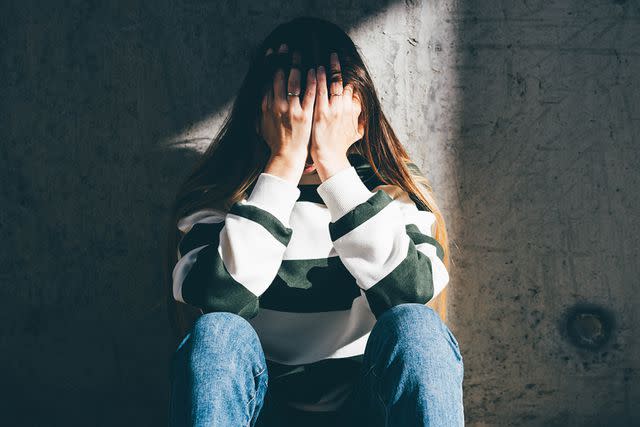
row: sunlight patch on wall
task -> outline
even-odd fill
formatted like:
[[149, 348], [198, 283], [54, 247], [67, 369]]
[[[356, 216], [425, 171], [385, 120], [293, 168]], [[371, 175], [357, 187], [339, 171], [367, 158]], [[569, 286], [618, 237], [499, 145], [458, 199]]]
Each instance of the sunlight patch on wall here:
[[229, 113], [233, 104], [233, 99], [231, 99], [220, 109], [212, 113], [204, 119], [194, 123], [187, 127], [183, 130], [163, 139], [160, 143], [161, 148], [169, 150], [187, 150], [195, 152], [202, 153], [206, 150], [217, 133], [221, 128], [225, 119]]

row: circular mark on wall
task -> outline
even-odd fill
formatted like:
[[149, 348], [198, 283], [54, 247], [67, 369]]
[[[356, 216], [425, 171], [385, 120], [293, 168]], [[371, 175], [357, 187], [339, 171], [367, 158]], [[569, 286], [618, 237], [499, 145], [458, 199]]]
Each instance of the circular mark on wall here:
[[602, 348], [610, 339], [614, 329], [614, 316], [610, 311], [603, 307], [593, 304], [578, 304], [568, 309], [564, 320], [565, 331], [569, 339], [575, 346], [586, 349], [595, 350]]

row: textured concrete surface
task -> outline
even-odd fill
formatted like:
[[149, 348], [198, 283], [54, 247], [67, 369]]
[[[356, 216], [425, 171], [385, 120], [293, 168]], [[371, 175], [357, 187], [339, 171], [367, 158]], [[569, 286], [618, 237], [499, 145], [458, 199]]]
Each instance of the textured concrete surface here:
[[[170, 352], [160, 279], [166, 209], [181, 179], [221, 123], [247, 66], [247, 51], [278, 22], [305, 13], [331, 18], [348, 30], [364, 53], [388, 116], [419, 165], [430, 176], [453, 240], [449, 317], [464, 357], [467, 426], [519, 425], [582, 426], [639, 424], [638, 294], [640, 147], [640, 4], [636, 1], [453, 1], [265, 3], [188, 1], [179, 4], [166, 1], [5, 3], [0, 17], [1, 55], [0, 237], [4, 244], [0, 266], [0, 377], [4, 386], [0, 406], [4, 425], [161, 425], [165, 422], [168, 356]], [[586, 303], [606, 310], [611, 337], [598, 349], [579, 348], [571, 341], [564, 324], [570, 309]]]
[[[508, 2], [466, 2], [450, 21], [459, 30], [458, 61], [459, 81], [455, 133], [447, 142], [455, 153], [455, 181], [439, 187], [452, 197], [446, 209], [460, 248], [452, 313], [468, 359], [466, 398], [469, 419], [480, 425], [640, 425], [640, 401], [638, 329], [640, 230], [640, 191], [640, 6], [639, 2], [565, 1]], [[616, 324], [608, 343], [596, 351], [572, 346], [564, 331], [564, 317], [573, 306], [594, 303], [610, 311]]]

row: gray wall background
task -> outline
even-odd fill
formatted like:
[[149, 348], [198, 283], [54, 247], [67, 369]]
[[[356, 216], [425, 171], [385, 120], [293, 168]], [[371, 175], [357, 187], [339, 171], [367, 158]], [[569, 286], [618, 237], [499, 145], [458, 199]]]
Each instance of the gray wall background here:
[[[0, 410], [3, 425], [163, 425], [166, 417], [169, 335], [160, 280], [166, 211], [178, 185], [221, 122], [246, 70], [248, 50], [278, 23], [304, 13], [330, 18], [347, 30], [363, 51], [389, 118], [417, 162], [430, 177], [451, 234], [454, 263], [449, 293], [449, 322], [460, 343], [465, 361], [465, 415], [469, 426], [518, 425], [573, 426], [638, 425], [640, 417], [638, 322], [640, 198], [640, 5], [638, 1], [554, 0], [491, 1], [467, 0], [292, 2], [137, 1], [117, 2], [3, 2], [0, 24], [1, 65], [0, 236], [4, 246], [0, 266]], [[594, 303], [610, 312], [611, 338], [598, 350], [575, 347], [563, 327], [569, 309]]]

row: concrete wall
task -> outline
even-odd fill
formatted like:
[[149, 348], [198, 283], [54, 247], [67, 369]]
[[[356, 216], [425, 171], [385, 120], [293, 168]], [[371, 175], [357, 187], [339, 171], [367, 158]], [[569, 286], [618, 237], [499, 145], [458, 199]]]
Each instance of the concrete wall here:
[[[247, 51], [277, 23], [303, 13], [331, 18], [348, 30], [366, 56], [388, 117], [418, 163], [430, 177], [453, 239], [449, 316], [465, 360], [465, 405], [467, 425], [631, 425], [639, 422], [638, 349], [638, 295], [640, 147], [640, 6], [637, 1], [442, 1], [298, 3], [208, 2], [172, 3], [165, 1], [11, 3], [0, 14], [1, 65], [0, 234], [4, 247], [1, 256], [0, 340], [1, 416], [5, 425], [162, 425], [166, 421], [168, 333], [160, 279], [167, 207], [178, 185], [221, 122], [247, 67]], [[581, 310], [577, 333], [565, 327], [574, 310]]]
[[[460, 75], [456, 132], [449, 145], [455, 152], [456, 179], [442, 189], [451, 197], [448, 212], [460, 248], [453, 313], [468, 361], [466, 399], [470, 420], [480, 420], [487, 425], [639, 425], [640, 413], [634, 402], [640, 401], [638, 343], [639, 236], [640, 178], [640, 4], [636, 2], [569, 1], [479, 2], [466, 2], [451, 19], [459, 29], [458, 64]], [[595, 314], [604, 334], [610, 326], [610, 340], [598, 338], [599, 331], [583, 331], [586, 348], [573, 345], [566, 324], [576, 309]]]

